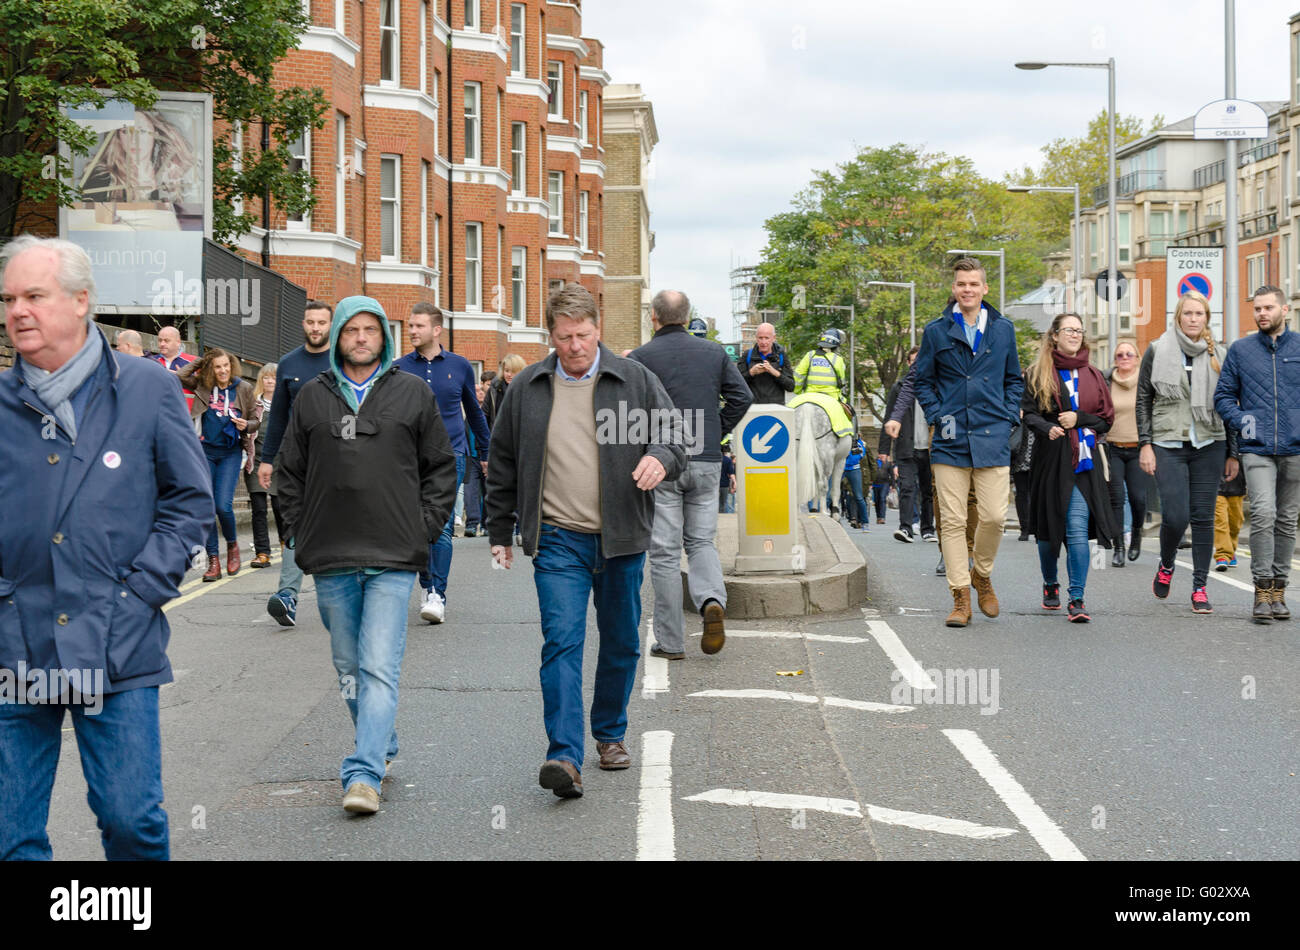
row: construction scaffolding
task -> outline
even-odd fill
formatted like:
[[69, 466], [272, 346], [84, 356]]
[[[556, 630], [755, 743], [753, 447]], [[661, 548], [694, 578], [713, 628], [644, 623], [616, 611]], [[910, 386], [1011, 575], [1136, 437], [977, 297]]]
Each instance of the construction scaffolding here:
[[757, 308], [766, 290], [766, 282], [758, 275], [756, 266], [743, 265], [734, 267], [730, 272], [732, 309], [732, 317], [739, 330], [742, 348], [753, 347], [757, 326], [765, 322], [778, 326], [785, 312], [778, 310], [761, 310]]

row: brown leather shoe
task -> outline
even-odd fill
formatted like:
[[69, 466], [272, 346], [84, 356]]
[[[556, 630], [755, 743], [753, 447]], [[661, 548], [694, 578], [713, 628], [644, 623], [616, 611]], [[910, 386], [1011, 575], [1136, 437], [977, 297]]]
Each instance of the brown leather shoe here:
[[954, 609], [947, 617], [945, 623], [947, 627], [964, 627], [970, 624], [972, 615], [970, 593], [970, 588], [951, 588], [954, 602]]
[[212, 582], [221, 578], [221, 572], [220, 559], [216, 556], [210, 556], [208, 560], [208, 567], [207, 571], [202, 578], [202, 582]]
[[725, 619], [725, 610], [716, 600], [712, 600], [705, 604], [702, 610], [703, 624], [703, 631], [701, 645], [702, 652], [710, 655], [718, 653], [723, 647], [725, 643], [724, 623]]
[[631, 759], [624, 742], [619, 742], [597, 742], [597, 748], [600, 758], [599, 767], [603, 770], [618, 770], [630, 768]]
[[250, 568], [266, 568], [270, 566], [271, 562], [270, 555], [265, 553], [258, 553], [250, 563]]
[[1289, 620], [1291, 616], [1289, 609], [1285, 602], [1286, 579], [1274, 578], [1270, 599], [1272, 620]]
[[226, 566], [227, 574], [233, 576], [239, 572], [241, 565], [241, 561], [239, 551], [239, 546], [237, 541], [227, 542], [227, 557]]
[[552, 790], [556, 796], [563, 798], [574, 798], [583, 796], [583, 789], [578, 769], [570, 762], [563, 760], [546, 760], [539, 771], [539, 784], [544, 788]]
[[998, 616], [1000, 609], [998, 600], [992, 586], [990, 578], [971, 570], [971, 582], [977, 593], [978, 607], [984, 615], [991, 618]]

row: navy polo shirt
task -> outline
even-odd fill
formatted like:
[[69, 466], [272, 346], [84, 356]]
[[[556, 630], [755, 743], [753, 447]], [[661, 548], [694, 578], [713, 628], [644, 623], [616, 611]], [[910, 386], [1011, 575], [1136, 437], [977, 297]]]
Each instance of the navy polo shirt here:
[[488, 446], [490, 434], [481, 408], [477, 400], [476, 381], [472, 365], [464, 358], [442, 347], [433, 359], [427, 360], [416, 349], [400, 358], [394, 363], [399, 369], [425, 380], [432, 390], [453, 449], [458, 454], [469, 455], [469, 448], [464, 422], [468, 420], [478, 446]]

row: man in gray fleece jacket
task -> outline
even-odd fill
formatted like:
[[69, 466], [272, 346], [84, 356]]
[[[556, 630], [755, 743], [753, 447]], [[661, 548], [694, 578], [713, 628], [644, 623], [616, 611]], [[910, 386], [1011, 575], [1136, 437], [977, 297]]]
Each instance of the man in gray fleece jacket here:
[[640, 588], [654, 517], [653, 488], [681, 473], [685, 461], [680, 420], [661, 382], [643, 365], [617, 356], [599, 343], [600, 323], [595, 301], [586, 289], [574, 283], [551, 295], [546, 313], [554, 354], [520, 372], [508, 387], [492, 431], [487, 482], [487, 526], [495, 562], [508, 569], [512, 562], [512, 529], [516, 510], [525, 554], [532, 555], [544, 643], [540, 675], [549, 748], [538, 782], [562, 798], [582, 795], [581, 772], [585, 749], [581, 668], [588, 602], [594, 598], [600, 645], [590, 723], [603, 770], [627, 769], [631, 761], [625, 745], [627, 710], [639, 657]]

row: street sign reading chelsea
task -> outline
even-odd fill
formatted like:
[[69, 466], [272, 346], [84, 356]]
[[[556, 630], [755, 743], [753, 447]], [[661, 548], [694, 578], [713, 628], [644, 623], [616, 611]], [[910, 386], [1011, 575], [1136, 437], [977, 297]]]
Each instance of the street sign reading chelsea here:
[[1201, 140], [1245, 139], [1264, 138], [1268, 133], [1268, 118], [1262, 107], [1248, 100], [1236, 99], [1224, 99], [1208, 103], [1197, 112], [1194, 121], [1194, 139]]

